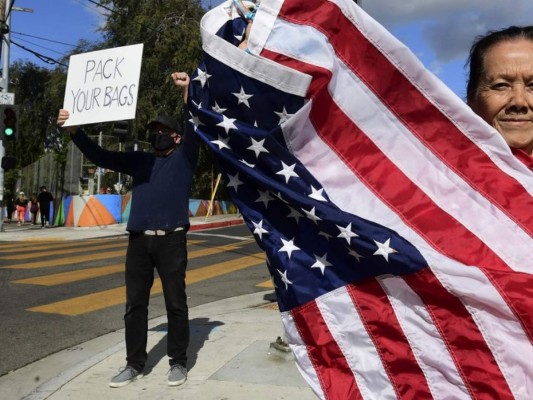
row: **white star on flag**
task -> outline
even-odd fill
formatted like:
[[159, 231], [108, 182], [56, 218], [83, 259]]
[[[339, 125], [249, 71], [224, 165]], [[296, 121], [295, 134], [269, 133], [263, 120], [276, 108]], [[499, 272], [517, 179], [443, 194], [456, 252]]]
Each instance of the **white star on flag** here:
[[354, 250], [353, 249], [349, 249], [348, 254], [349, 255], [355, 258], [356, 258], [357, 261], [360, 262], [360, 259], [365, 257], [363, 256]]
[[390, 238], [385, 241], [385, 242], [381, 243], [375, 240], [374, 241], [378, 248], [373, 254], [374, 255], [382, 255], [388, 263], [388, 255], [393, 253], [397, 253], [398, 252], [394, 249], [390, 247]]
[[319, 268], [321, 271], [323, 276], [326, 267], [333, 266], [327, 260], [327, 253], [325, 253], [322, 257], [315, 255], [314, 254], [316, 262], [310, 267], [313, 268]]
[[222, 108], [218, 105], [216, 101], [215, 100], [215, 104], [216, 105], [212, 106], [212, 110], [217, 113], [222, 114], [227, 110], [226, 108]]
[[295, 219], [297, 224], [299, 223], [299, 218], [303, 217], [302, 216], [302, 214], [295, 209], [291, 207], [288, 208], [290, 208], [290, 212], [287, 216], [287, 218], [293, 218]]
[[283, 243], [283, 246], [277, 251], [280, 252], [287, 252], [289, 258], [290, 260], [293, 251], [299, 250], [301, 249], [294, 245], [293, 240], [295, 239], [287, 240], [289, 241], [282, 239], [284, 238], [280, 238]]
[[263, 202], [266, 208], [268, 207], [268, 203], [271, 201], [275, 200], [270, 194], [268, 191], [258, 190], [259, 194], [259, 198], [254, 201], [255, 202]]
[[191, 101], [193, 103], [194, 107], [196, 107], [198, 110], [202, 109], [202, 104], [201, 100], [200, 102], [195, 102], [192, 98]]
[[296, 164], [292, 164], [291, 166], [286, 165], [282, 160], [283, 169], [275, 173], [281, 175], [283, 175], [287, 184], [290, 178], [291, 177], [298, 177], [298, 176], [294, 171]]
[[311, 219], [316, 225], [318, 222], [318, 221], [323, 220], [315, 214], [315, 207], [314, 207], [309, 211], [308, 211], [302, 208], [302, 211], [304, 211], [307, 217], [307, 218]]
[[262, 239], [262, 234], [265, 233], [270, 233], [265, 229], [263, 227], [263, 220], [259, 220], [261, 221], [258, 223], [253, 222], [255, 221], [251, 221], [255, 228], [253, 232], [253, 233], [258, 235], [261, 241]]
[[193, 125], [194, 127], [194, 131], [196, 131], [199, 126], [202, 125], [206, 125], [202, 123], [198, 117], [190, 112], [189, 113], [191, 117], [189, 120]]
[[327, 201], [325, 197], [323, 195], [323, 188], [318, 189], [320, 190], [315, 189], [311, 184], [311, 189], [312, 193], [309, 196], [309, 197], [319, 201]]
[[227, 187], [233, 187], [236, 193], [238, 189], [238, 186], [243, 184], [243, 182], [239, 180], [239, 174], [238, 172], [233, 176], [228, 174], [227, 176], [229, 180], [228, 184], [227, 182]]
[[287, 278], [287, 272], [289, 271], [281, 272], [279, 269], [277, 270], [281, 277], [283, 283], [285, 283], [285, 287], [286, 291], [288, 289], [288, 285], [293, 283]]
[[218, 135], [218, 140], [212, 141], [210, 142], [217, 145], [218, 147], [219, 145], [219, 150], [221, 150], [223, 148], [231, 149], [229, 145], [228, 144], [229, 138], [224, 139], [219, 136]]
[[192, 80], [200, 81], [202, 88], [204, 87], [211, 75], [207, 74], [207, 72], [202, 70], [198, 68], [197, 71], [198, 71], [198, 75]]
[[265, 141], [265, 139], [259, 140], [261, 141], [257, 141], [252, 137], [251, 136], [252, 145], [247, 148], [248, 149], [254, 151], [254, 152], [257, 158], [261, 152], [263, 152], [268, 153], [268, 152], [263, 145]]
[[226, 134], [228, 134], [230, 129], [237, 129], [236, 125], [233, 123], [237, 120], [236, 119], [230, 118], [228, 118], [224, 115], [222, 115], [223, 119], [224, 120], [216, 125], [222, 127], [223, 127], [226, 132]]
[[283, 124], [285, 122], [291, 117], [293, 116], [293, 114], [289, 114], [286, 109], [284, 106], [282, 112], [275, 112], [276, 115], [280, 118], [279, 125]]
[[324, 237], [325, 239], [329, 241], [330, 237], [331, 239], [332, 237], [333, 236], [325, 232], [321, 231], [317, 234]]
[[336, 225], [339, 230], [340, 230], [340, 234], [336, 237], [345, 238], [347, 241], [349, 245], [352, 237], [358, 237], [358, 235], [351, 230], [351, 223], [350, 223], [345, 227], [343, 227]]
[[255, 164], [252, 164], [243, 159], [238, 160], [245, 165], [246, 165], [251, 168], [255, 168]]
[[238, 98], [238, 104], [245, 104], [249, 109], [250, 107], [250, 105], [248, 101], [253, 95], [246, 94], [243, 89], [242, 85], [239, 93], [231, 93]]

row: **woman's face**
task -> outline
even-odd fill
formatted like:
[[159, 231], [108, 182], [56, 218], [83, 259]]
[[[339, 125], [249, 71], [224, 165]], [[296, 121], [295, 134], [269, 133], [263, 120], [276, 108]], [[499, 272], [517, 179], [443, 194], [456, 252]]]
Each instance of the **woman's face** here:
[[516, 39], [516, 40], [501, 42], [489, 48], [484, 59], [484, 72], [481, 78], [479, 86], [474, 97], [469, 103], [470, 107], [487, 122], [500, 132], [510, 147], [522, 149], [533, 156], [533, 41], [526, 39]]

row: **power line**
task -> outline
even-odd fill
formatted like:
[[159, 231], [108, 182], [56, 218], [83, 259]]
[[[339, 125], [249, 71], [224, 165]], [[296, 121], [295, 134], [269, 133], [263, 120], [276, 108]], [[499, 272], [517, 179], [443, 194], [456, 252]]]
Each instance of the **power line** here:
[[33, 50], [29, 49], [24, 46], [19, 44], [19, 43], [12, 41], [10, 43], [32, 54], [38, 58], [42, 61], [49, 64], [57, 64], [65, 67], [69, 66], [65, 64], [52, 58], [39, 53]]
[[64, 53], [47, 47], [42, 46], [33, 42], [26, 40], [22, 38], [18, 38], [20, 42], [21, 41], [39, 48], [58, 54], [63, 55], [64, 55]]
[[[56, 64], [67, 67], [68, 66], [53, 58], [40, 53], [19, 43], [11, 41], [11, 43], [23, 50], [28, 52], [36, 57], [40, 60], [48, 64]], [[21, 32], [13, 32], [13, 31], [9, 33], [15, 34], [19, 36], [26, 36], [45, 41], [75, 48], [79, 45], [61, 42], [59, 41], [46, 38], [23, 33]], [[64, 55], [66, 54], [54, 50], [23, 39], [19, 37], [19, 40], [28, 43], [32, 45], [60, 55]], [[97, 9], [89, 7], [86, 4], [80, 3], [79, 4], [86, 8], [93, 10]], [[12, 0], [9, 12], [12, 9], [15, 2], [15, 0]]]
[[62, 42], [54, 40], [41, 37], [28, 34], [27, 34], [20, 32], [11, 31], [12, 34], [17, 34], [17, 35], [30, 37], [41, 40], [64, 45], [72, 47], [76, 47], [76, 45]]

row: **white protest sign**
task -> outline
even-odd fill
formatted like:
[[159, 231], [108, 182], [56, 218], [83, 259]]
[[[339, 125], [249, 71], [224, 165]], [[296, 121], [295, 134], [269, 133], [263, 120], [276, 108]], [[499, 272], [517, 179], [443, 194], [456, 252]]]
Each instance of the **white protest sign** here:
[[70, 116], [64, 126], [79, 125], [101, 122], [131, 119], [135, 117], [143, 48], [143, 43], [129, 46], [120, 47], [74, 55], [70, 59], [63, 108], [70, 112]]

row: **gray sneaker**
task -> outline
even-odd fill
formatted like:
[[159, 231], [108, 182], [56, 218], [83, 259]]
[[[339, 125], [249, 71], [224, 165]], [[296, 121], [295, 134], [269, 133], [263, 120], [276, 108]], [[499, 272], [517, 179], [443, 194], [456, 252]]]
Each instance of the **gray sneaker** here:
[[168, 377], [168, 385], [171, 386], [177, 386], [181, 385], [186, 382], [187, 378], [187, 368], [184, 367], [178, 364], [170, 366], [170, 369]]
[[142, 377], [142, 374], [132, 367], [127, 365], [125, 368], [121, 369], [119, 373], [113, 377], [109, 383], [109, 387], [116, 388], [122, 387], [137, 379]]

